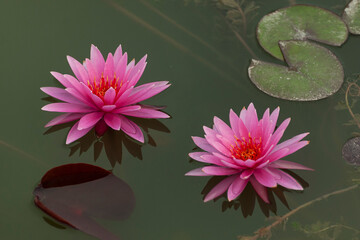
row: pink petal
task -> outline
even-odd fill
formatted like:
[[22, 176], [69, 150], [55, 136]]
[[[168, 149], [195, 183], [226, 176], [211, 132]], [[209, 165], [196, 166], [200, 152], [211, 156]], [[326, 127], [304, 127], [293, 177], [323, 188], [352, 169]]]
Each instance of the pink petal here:
[[288, 147], [289, 148], [289, 152], [286, 154], [289, 155], [308, 145], [309, 143], [309, 141], [301, 141]]
[[207, 136], [206, 135], [206, 139], [209, 143], [210, 144], [219, 152], [228, 157], [231, 157], [232, 155], [229, 149], [227, 148], [222, 144], [218, 141]]
[[250, 180], [251, 183], [254, 188], [254, 189], [264, 202], [269, 203], [270, 203], [268, 198], [267, 189], [256, 180], [255, 177], [251, 177]]
[[226, 178], [216, 185], [206, 196], [204, 200], [204, 202], [207, 202], [221, 195], [228, 189], [231, 184], [238, 176], [239, 175], [235, 175]]
[[233, 160], [240, 166], [248, 168], [252, 168], [256, 166], [255, 165], [257, 164], [257, 161], [249, 159], [244, 161], [243, 160], [235, 159]]
[[[128, 78], [130, 81], [130, 85], [132, 86], [136, 85], [136, 84], [144, 71], [146, 66], [146, 62], [147, 56], [146, 54], [134, 67], [131, 71], [128, 77]], [[134, 78], [136, 74], [137, 76], [138, 77]], [[139, 72], [139, 74], [136, 73]]]
[[237, 138], [241, 138], [241, 135], [239, 129], [239, 118], [236, 114], [232, 109], [230, 109], [229, 118], [231, 127], [234, 133]]
[[120, 130], [122, 122], [120, 116], [117, 114], [110, 113], [106, 113], [104, 116], [104, 120], [108, 126], [115, 130]]
[[238, 125], [240, 136], [240, 140], [243, 136], [246, 140], [248, 138], [249, 132], [249, 131], [245, 125], [242, 119], [239, 119]]
[[54, 71], [50, 72], [53, 76], [55, 78], [65, 87], [67, 88], [68, 87], [72, 87], [72, 84], [70, 83], [69, 82], [63, 75], [57, 72], [52, 72]]
[[78, 100], [78, 99], [74, 97], [64, 89], [55, 87], [43, 87], [41, 88], [40, 88], [43, 92], [49, 95], [62, 101], [72, 103], [81, 104], [82, 102]]
[[70, 56], [67, 56], [67, 59], [70, 66], [73, 72], [78, 80], [84, 83], [87, 83], [89, 79], [88, 73], [87, 72], [82, 64], [80, 63], [75, 59]]
[[104, 70], [104, 78], [109, 81], [109, 80], [112, 81], [114, 77], [114, 61], [113, 57], [111, 53], [109, 53], [107, 59], [105, 63]]
[[56, 112], [68, 112], [68, 113], [72, 112], [81, 113], [85, 113], [94, 111], [94, 109], [86, 106], [84, 105], [75, 104], [65, 103], [53, 103], [46, 105], [41, 109], [45, 111]]
[[[166, 83], [169, 83], [165, 81], [162, 82], [155, 82], [153, 86], [143, 89], [142, 90], [137, 92], [134, 94], [129, 96], [129, 100], [128, 98], [126, 102], [128, 106], [129, 105], [140, 102], [147, 99], [152, 97], [153, 96], [158, 94], [166, 89], [171, 85]], [[135, 92], [137, 88], [142, 87], [141, 86], [134, 88], [134, 90]]]
[[123, 81], [126, 69], [128, 56], [127, 57], [127, 53], [124, 53], [124, 54], [116, 64], [115, 67], [115, 72], [117, 79], [118, 77], [120, 81]]
[[288, 174], [280, 170], [273, 168], [272, 171], [277, 173], [277, 174], [281, 176], [281, 178], [276, 180], [278, 184], [286, 188], [296, 190], [303, 190], [303, 187], [292, 177]]
[[227, 194], [229, 202], [237, 198], [242, 192], [246, 186], [248, 182], [248, 180], [244, 180], [239, 177], [237, 177], [232, 183], [229, 188]]
[[95, 94], [91, 94], [90, 96], [92, 101], [97, 107], [101, 109], [104, 105], [104, 103], [102, 99], [96, 95]]
[[265, 169], [259, 168], [254, 171], [254, 175], [257, 181], [261, 184], [266, 187], [270, 187], [271, 188], [276, 187], [277, 184], [273, 176], [267, 171]]
[[189, 157], [197, 161], [201, 162], [205, 162], [203, 158], [200, 157], [208, 153], [204, 152], [191, 152], [193, 153], [189, 153]]
[[218, 152], [215, 148], [208, 143], [204, 138], [198, 137], [193, 136], [192, 138], [194, 142], [197, 146], [205, 151], [210, 152]]
[[213, 166], [206, 166], [208, 167], [203, 167], [202, 170], [203, 171], [208, 174], [211, 175], [218, 176], [227, 175], [231, 175], [237, 173], [238, 173], [242, 170], [228, 168]]
[[117, 109], [112, 112], [115, 113], [119, 113], [127, 115], [125, 113], [136, 111], [141, 109], [141, 106], [139, 105], [132, 105], [130, 106], [122, 107]]
[[[72, 89], [76, 90], [77, 93], [71, 93], [73, 96], [79, 99], [82, 98], [87, 99], [84, 101], [88, 101], [90, 100], [88, 92], [89, 92], [92, 94], [88, 87], [83, 83], [80, 83], [77, 79], [70, 75], [66, 75], [65, 73], [64, 77], [70, 82], [72, 86], [66, 89]], [[80, 96], [82, 97], [77, 97]]]
[[240, 118], [245, 124], [246, 118], [247, 111], [245, 107], [244, 106], [240, 112]]
[[279, 144], [276, 147], [275, 145], [274, 151], [278, 151], [276, 150], [287, 147], [294, 144], [295, 143], [299, 142], [301, 140], [309, 134], [310, 133], [302, 133], [304, 134], [300, 134]]
[[126, 134], [138, 141], [144, 143], [144, 136], [141, 130], [138, 125], [137, 125], [133, 122], [125, 117], [124, 117], [120, 115], [121, 121], [122, 121], [121, 128]]
[[288, 155], [289, 150], [288, 148], [284, 148], [282, 149], [281, 149], [275, 152], [273, 152], [266, 157], [267, 158], [265, 159], [270, 161], [270, 163], [279, 159], [280, 159], [285, 156]]
[[66, 144], [69, 144], [80, 138], [85, 135], [92, 129], [91, 127], [86, 129], [78, 130], [78, 126], [79, 122], [77, 122], [70, 130], [67, 137], [66, 142]]
[[125, 74], [125, 78], [128, 79], [129, 74], [134, 66], [135, 64], [135, 60], [134, 59], [127, 65]]
[[262, 168], [269, 164], [270, 161], [268, 160], [258, 165], [256, 168]]
[[247, 110], [244, 123], [245, 123], [245, 125], [249, 131], [249, 132], [253, 132], [255, 129], [258, 123], [258, 119], [256, 110], [253, 104], [254, 103], [250, 103], [247, 109]]
[[57, 117], [56, 117], [50, 121], [45, 125], [45, 127], [49, 127], [52, 126], [69, 122], [76, 120], [81, 118], [84, 114], [80, 113], [65, 113], [67, 114], [63, 114]]
[[116, 50], [114, 54], [114, 61], [115, 65], [116, 65], [122, 56], [122, 48], [121, 43]]
[[196, 168], [198, 169], [194, 169], [186, 173], [185, 176], [209, 176], [209, 175], [203, 172], [202, 169], [203, 168]]
[[64, 90], [73, 96], [73, 97], [78, 99], [82, 104], [85, 104], [94, 108], [97, 108], [97, 106], [85, 96], [77, 91], [76, 89], [72, 88], [67, 88]]
[[229, 168], [240, 169], [246, 169], [242, 167], [230, 162], [224, 160], [220, 160], [220, 163], [218, 163], [215, 165], [224, 166]]
[[269, 125], [268, 133], [267, 134], [273, 133], [276, 126], [276, 125], [278, 118], [280, 109], [278, 106], [271, 114], [269, 120], [270, 124]]
[[163, 112], [157, 110], [140, 107], [140, 109], [133, 111], [131, 111], [119, 112], [124, 115], [136, 117], [143, 118], [167, 118], [171, 117], [167, 114]]
[[201, 157], [203, 160], [203, 162], [205, 162], [221, 166], [226, 166], [223, 164], [223, 160], [222, 160], [216, 156], [215, 156], [211, 154], [206, 154]]
[[93, 65], [97, 72], [101, 74], [103, 72], [105, 64], [105, 61], [101, 53], [97, 47], [93, 45], [91, 45], [90, 58], [90, 59], [93, 64]]
[[282, 160], [278, 160], [273, 162], [272, 162], [270, 166], [274, 168], [287, 169], [292, 169], [305, 170], [309, 170], [313, 171], [314, 169], [309, 168], [298, 163]]
[[246, 170], [245, 170], [241, 173], [240, 178], [245, 180], [250, 178], [254, 172], [254, 170], [252, 169], [248, 169]]
[[219, 132], [222, 135], [229, 139], [234, 139], [234, 132], [227, 124], [217, 117], [214, 117], [214, 124], [216, 128]]
[[116, 94], [116, 92], [111, 86], [105, 93], [104, 97], [104, 101], [105, 105], [112, 105], [114, 102]]
[[[132, 92], [133, 91], [133, 87], [130, 87], [130, 88], [124, 91], [117, 100], [116, 99], [115, 105], [119, 107], [126, 105], [127, 104], [125, 104], [128, 97]], [[120, 93], [119, 91], [118, 95], [118, 97]]]
[[104, 112], [112, 112], [116, 107], [116, 105], [105, 105], [107, 106], [103, 106], [102, 109]]
[[104, 113], [102, 112], [94, 112], [84, 115], [80, 120], [78, 126], [78, 130], [81, 130], [86, 129], [91, 127], [91, 128], [103, 117]]
[[288, 126], [290, 122], [290, 120], [292, 119], [289, 118], [285, 119], [274, 133], [271, 139], [271, 144], [276, 145], [280, 140], [283, 135], [283, 134], [285, 130]]
[[[98, 73], [94, 66], [93, 67], [93, 63], [88, 59], [85, 59], [85, 63], [86, 69], [88, 73], [89, 77], [89, 83], [94, 84], [95, 81], [96, 83], [96, 79], [100, 78], [101, 77], [101, 73]], [[87, 84], [86, 82], [85, 84]]]

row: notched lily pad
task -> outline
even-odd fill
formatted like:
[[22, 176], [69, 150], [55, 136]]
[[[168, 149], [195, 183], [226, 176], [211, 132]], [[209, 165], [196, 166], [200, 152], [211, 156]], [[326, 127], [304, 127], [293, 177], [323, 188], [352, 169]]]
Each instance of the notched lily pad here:
[[290, 41], [280, 41], [279, 44], [285, 60], [289, 67], [256, 60], [253, 59], [249, 67], [248, 72], [250, 79], [259, 89], [268, 94], [275, 97], [288, 100], [301, 101], [309, 101], [321, 99], [330, 96], [339, 90], [343, 82], [344, 76], [343, 67], [333, 53], [327, 49], [317, 44], [307, 41], [302, 41], [292, 40]]
[[353, 34], [360, 34], [360, 0], [354, 0], [350, 2], [344, 10], [343, 16], [342, 17], [344, 21], [347, 25], [349, 29], [349, 31]]
[[306, 5], [294, 5], [294, 6], [283, 8], [264, 16], [260, 21], [257, 28], [257, 37], [260, 44], [265, 50], [273, 56], [281, 60], [283, 59], [283, 57], [277, 42], [284, 40], [312, 40], [335, 46], [340, 46], [347, 40], [348, 32], [346, 25], [342, 19], [333, 13], [327, 10], [318, 7]]
[[344, 145], [342, 149], [342, 155], [343, 159], [347, 161], [349, 164], [354, 165], [360, 166], [360, 137], [356, 137], [347, 141]]

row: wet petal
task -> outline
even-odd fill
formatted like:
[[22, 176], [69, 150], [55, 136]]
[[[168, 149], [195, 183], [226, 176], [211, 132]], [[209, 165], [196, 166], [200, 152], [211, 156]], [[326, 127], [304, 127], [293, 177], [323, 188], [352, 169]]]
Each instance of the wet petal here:
[[210, 152], [218, 152], [217, 150], [206, 141], [206, 139], [199, 137], [197, 137], [193, 136], [192, 138], [194, 142], [197, 146], [205, 151]]
[[91, 128], [101, 119], [104, 114], [103, 112], [94, 112], [84, 115], [80, 120], [78, 126], [78, 130], [81, 130], [86, 129], [91, 127]]
[[270, 166], [274, 168], [287, 169], [292, 169], [305, 170], [309, 170], [313, 171], [313, 169], [309, 168], [298, 163], [282, 160], [278, 160], [271, 163]]
[[250, 180], [251, 183], [254, 188], [254, 189], [260, 197], [264, 202], [269, 203], [269, 201], [266, 187], [265, 187], [258, 182], [255, 178], [256, 177], [251, 177]]
[[83, 113], [90, 112], [94, 111], [94, 109], [84, 105], [75, 104], [65, 103], [53, 103], [46, 105], [41, 109], [45, 111], [56, 112], [66, 112], [71, 113], [69, 112], [79, 113]]
[[110, 113], [106, 113], [104, 117], [104, 119], [107, 125], [113, 129], [116, 130], [120, 130], [122, 122], [120, 116], [117, 114]]
[[104, 58], [99, 50], [96, 46], [92, 45], [91, 46], [90, 55], [90, 59], [92, 62], [94, 67], [98, 73], [102, 73], [104, 69], [105, 62]]
[[241, 173], [240, 178], [245, 180], [250, 178], [254, 172], [254, 170], [252, 169], [248, 169], [246, 170], [245, 170]]
[[67, 114], [63, 114], [54, 118], [45, 125], [45, 127], [49, 127], [52, 126], [69, 122], [80, 119], [84, 114], [85, 113], [65, 113]]
[[115, 92], [114, 88], [110, 87], [105, 93], [104, 97], [104, 101], [105, 105], [112, 105], [114, 102], [116, 94], [116, 90]]
[[73, 142], [87, 134], [92, 128], [91, 127], [86, 129], [78, 130], [78, 126], [79, 122], [77, 122], [70, 130], [67, 137], [66, 142], [66, 144], [69, 144]]
[[228, 168], [213, 166], [206, 166], [208, 167], [203, 167], [202, 170], [203, 171], [208, 174], [211, 175], [217, 176], [230, 175], [237, 173], [238, 173], [242, 170]]
[[277, 184], [273, 176], [265, 169], [259, 168], [254, 171], [254, 175], [257, 181], [261, 184], [266, 187], [271, 187], [269, 188], [276, 187]]
[[121, 129], [128, 135], [138, 141], [144, 143], [144, 136], [141, 130], [138, 125], [137, 125], [133, 122], [125, 117], [124, 117], [120, 115], [121, 121], [122, 121], [121, 125]]
[[237, 198], [242, 192], [246, 186], [248, 182], [248, 180], [243, 180], [242, 178], [238, 177], [232, 182], [232, 183], [229, 188], [227, 194], [229, 202]]
[[281, 178], [276, 180], [278, 184], [286, 188], [296, 190], [303, 190], [303, 187], [292, 177], [288, 174], [280, 170], [273, 168], [272, 171], [277, 173], [277, 174], [281, 176]]
[[201, 168], [196, 168], [198, 169], [194, 169], [186, 173], [185, 176], [210, 176], [201, 170], [203, 169]]
[[239, 175], [235, 175], [226, 178], [216, 185], [206, 196], [204, 200], [204, 202], [207, 202], [221, 195], [228, 189], [231, 184], [238, 176]]

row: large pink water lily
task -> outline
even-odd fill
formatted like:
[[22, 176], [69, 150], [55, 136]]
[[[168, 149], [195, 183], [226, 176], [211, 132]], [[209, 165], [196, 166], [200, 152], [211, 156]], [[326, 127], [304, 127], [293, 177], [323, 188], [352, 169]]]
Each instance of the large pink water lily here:
[[279, 185], [290, 189], [299, 190], [303, 190], [302, 186], [292, 177], [280, 169], [290, 169], [313, 170], [298, 163], [282, 160], [286, 156], [291, 154], [307, 145], [309, 141], [301, 141], [308, 133], [300, 134], [279, 144], [281, 138], [291, 119], [285, 119], [275, 131], [280, 108], [276, 108], [271, 114], [268, 108], [259, 121], [256, 110], [252, 103], [246, 108], [242, 109], [239, 116], [232, 110], [230, 110], [230, 127], [219, 118], [214, 117], [214, 125], [212, 129], [204, 126], [205, 138], [197, 137], [192, 137], [195, 144], [206, 152], [193, 152], [188, 155], [192, 158], [197, 161], [206, 163], [210, 165], [192, 170], [185, 175], [190, 176], [228, 176], [214, 187], [205, 197], [204, 201], [206, 202], [215, 198], [227, 191], [228, 200], [232, 201], [240, 195], [249, 181], [257, 193], [265, 202], [269, 203], [269, 201], [266, 188], [273, 188]]
[[45, 127], [47, 127], [78, 120], [70, 130], [66, 142], [68, 144], [82, 137], [94, 127], [97, 134], [102, 136], [108, 127], [117, 130], [121, 130], [131, 137], [141, 142], [144, 142], [144, 137], [140, 128], [132, 121], [126, 117], [129, 116], [144, 118], [168, 118], [168, 115], [160, 111], [157, 107], [142, 105], [138, 103], [161, 92], [170, 86], [167, 81], [152, 82], [135, 87], [146, 67], [146, 54], [136, 65], [134, 60], [128, 63], [128, 57], [126, 52], [122, 53], [121, 44], [116, 50], [114, 54], [109, 53], [106, 60], [98, 49], [92, 44], [90, 54], [90, 59], [86, 59], [82, 64], [68, 55], [67, 58], [68, 62], [75, 76], [53, 72], [50, 73], [66, 88], [48, 87], [42, 87], [41, 90], [47, 94], [64, 102], [47, 104], [41, 110], [53, 112], [60, 112], [65, 113], [48, 122]]

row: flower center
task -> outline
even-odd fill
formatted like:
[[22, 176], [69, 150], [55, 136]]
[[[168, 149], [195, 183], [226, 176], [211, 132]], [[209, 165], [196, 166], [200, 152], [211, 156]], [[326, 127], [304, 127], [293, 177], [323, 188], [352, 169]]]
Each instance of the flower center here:
[[95, 81], [94, 79], [93, 83], [90, 83], [90, 81], [88, 81], [88, 86], [89, 88], [92, 92], [94, 94], [101, 98], [103, 100], [104, 100], [104, 96], [107, 90], [112, 87], [115, 90], [116, 94], [118, 93], [122, 85], [122, 80], [119, 85], [119, 77], [118, 79], [114, 73], [114, 75], [113, 79], [109, 79], [109, 77], [106, 77], [106, 80], [102, 73], [100, 80], [99, 81]]
[[231, 149], [230, 150], [233, 157], [244, 161], [250, 159], [255, 160], [260, 157], [261, 151], [261, 136], [259, 139], [255, 138], [252, 138], [249, 132], [249, 136], [247, 140], [243, 137], [242, 139], [238, 139], [235, 135], [235, 145], [231, 145]]

